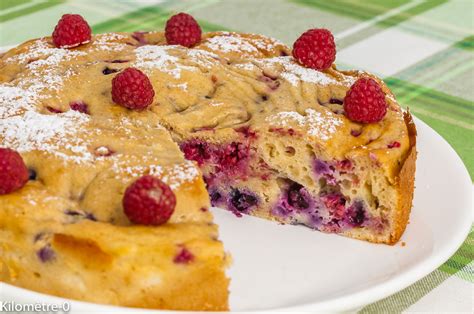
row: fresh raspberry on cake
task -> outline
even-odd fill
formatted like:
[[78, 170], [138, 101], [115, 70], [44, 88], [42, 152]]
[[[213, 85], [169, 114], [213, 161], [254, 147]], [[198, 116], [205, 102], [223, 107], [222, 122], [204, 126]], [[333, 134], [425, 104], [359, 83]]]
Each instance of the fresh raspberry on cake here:
[[54, 45], [59, 48], [70, 48], [74, 47], [90, 42], [91, 38], [91, 28], [81, 15], [75, 14], [64, 14], [61, 18], [56, 26], [52, 35]]
[[190, 47], [194, 45], [200, 41], [202, 32], [200, 27], [196, 20], [190, 15], [185, 13], [180, 13], [173, 16], [167, 21], [165, 31], [165, 36], [168, 44], [173, 45], [181, 45], [186, 47]]
[[334, 38], [331, 32], [326, 29], [310, 29], [301, 35], [295, 42], [293, 46], [293, 56], [298, 62], [307, 67], [321, 71], [329, 68], [335, 60], [336, 52], [336, 48]]
[[127, 188], [123, 200], [123, 207], [126, 215], [132, 223], [146, 225], [160, 225], [166, 223], [173, 213], [176, 205], [176, 199], [175, 195], [169, 186], [154, 176], [147, 175], [141, 177]]
[[116, 75], [112, 81], [112, 100], [116, 103], [127, 108], [137, 110], [145, 109], [147, 107], [152, 103], [155, 93], [150, 81], [148, 77], [141, 71], [135, 68], [128, 68]]
[[17, 190], [23, 187], [27, 182], [29, 177], [29, 173], [27, 168], [22, 158], [19, 153], [15, 151], [8, 148], [0, 148], [0, 195], [8, 194]]
[[384, 93], [377, 82], [371, 78], [360, 78], [353, 84], [347, 93], [344, 100], [344, 108], [346, 116], [352, 121], [364, 123], [373, 123], [382, 120], [386, 113], [387, 105]]

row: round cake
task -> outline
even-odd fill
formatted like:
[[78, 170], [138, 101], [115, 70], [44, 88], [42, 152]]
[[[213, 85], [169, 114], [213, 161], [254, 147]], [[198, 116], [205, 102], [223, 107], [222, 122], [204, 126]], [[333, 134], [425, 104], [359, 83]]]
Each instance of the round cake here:
[[[386, 85], [373, 75], [360, 71], [339, 71], [334, 64], [323, 70], [306, 66], [289, 47], [273, 39], [260, 35], [223, 32], [203, 33], [193, 45], [170, 45], [165, 32], [100, 33], [76, 46], [58, 47], [51, 37], [30, 40], [0, 56], [0, 146], [18, 152], [29, 171], [29, 181], [16, 191], [0, 195], [0, 281], [54, 295], [92, 302], [136, 307], [189, 310], [228, 310], [228, 280], [224, 272], [230, 260], [218, 238], [218, 230], [208, 209], [212, 205], [232, 211], [237, 217], [246, 214], [290, 224], [301, 224], [314, 229], [378, 243], [395, 244], [406, 228], [413, 196], [416, 152], [415, 145], [416, 130], [409, 113], [403, 111]], [[124, 211], [123, 198], [128, 187], [139, 178], [148, 175], [158, 178], [171, 189], [177, 201], [171, 217], [161, 225], [135, 224]], [[383, 116], [376, 122], [364, 123], [349, 115], [349, 97], [355, 98], [382, 92]], [[121, 105], [112, 80], [121, 74], [133, 85], [142, 86], [149, 81], [152, 91], [141, 104]], [[129, 68], [134, 69], [148, 81], [139, 81], [141, 76], [124, 75]]]

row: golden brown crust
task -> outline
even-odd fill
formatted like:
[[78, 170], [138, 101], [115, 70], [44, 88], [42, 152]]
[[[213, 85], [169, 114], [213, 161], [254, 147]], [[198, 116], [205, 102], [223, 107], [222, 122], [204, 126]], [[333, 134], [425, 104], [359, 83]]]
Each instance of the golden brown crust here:
[[229, 280], [224, 273], [208, 265], [204, 265], [186, 274], [193, 279], [189, 280], [178, 281], [168, 289], [159, 291], [150, 291], [150, 293], [139, 299], [131, 299], [120, 305], [141, 308], [146, 308], [176, 310], [191, 311], [195, 310], [204, 311], [229, 311], [228, 298], [228, 290]]
[[[193, 222], [191, 218], [183, 222], [169, 223], [158, 228], [135, 226], [122, 226], [87, 220], [81, 222], [62, 224], [64, 210], [68, 209], [71, 204], [49, 194], [39, 182], [30, 182], [23, 189], [0, 198], [0, 227], [3, 231], [0, 238], [0, 281], [40, 292], [67, 298], [98, 303], [124, 306], [182, 310], [228, 310], [228, 287], [229, 281], [224, 272], [228, 259], [223, 250], [222, 244], [217, 239], [217, 229], [203, 213], [202, 222]], [[186, 198], [189, 209], [198, 209], [204, 204], [208, 204], [208, 197], [204, 193], [204, 183], [201, 179], [181, 185], [183, 189], [191, 191], [194, 197]], [[195, 262], [185, 265], [175, 265], [172, 260], [177, 248], [174, 243], [185, 245], [195, 255]], [[37, 257], [36, 252], [50, 237], [55, 262], [42, 262]], [[33, 200], [36, 205], [33, 211], [29, 211], [29, 200]], [[176, 189], [178, 199], [184, 192], [180, 189]], [[44, 201], [49, 197], [52, 201]]]
[[411, 209], [414, 192], [414, 187], [416, 164], [417, 151], [416, 150], [416, 139], [417, 131], [410, 112], [407, 110], [404, 114], [404, 118], [407, 128], [410, 141], [410, 147], [408, 151], [407, 156], [402, 166], [398, 177], [397, 192], [399, 198], [398, 203], [398, 207], [394, 213], [392, 230], [389, 241], [389, 244], [396, 244], [405, 230], [407, 225]]

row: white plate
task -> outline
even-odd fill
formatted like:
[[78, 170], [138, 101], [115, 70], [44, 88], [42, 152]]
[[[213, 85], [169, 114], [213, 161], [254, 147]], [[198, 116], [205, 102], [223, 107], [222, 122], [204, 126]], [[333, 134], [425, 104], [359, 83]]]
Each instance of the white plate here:
[[[460, 158], [443, 138], [421, 121], [416, 119], [419, 134], [415, 200], [408, 227], [400, 242], [396, 246], [378, 245], [313, 231], [299, 226], [285, 226], [248, 216], [239, 219], [225, 210], [213, 209], [226, 249], [232, 253], [234, 263], [229, 272], [231, 279], [230, 307], [233, 311], [284, 310], [340, 311], [354, 309], [379, 300], [404, 288], [425, 276], [442, 264], [458, 249], [469, 232], [472, 222], [471, 180]], [[62, 303], [68, 300], [49, 296], [14, 287], [6, 284], [0, 284], [0, 298], [5, 301]], [[72, 301], [72, 312], [96, 311], [129, 312], [129, 309]], [[405, 242], [407, 246], [401, 247], [401, 242]]]

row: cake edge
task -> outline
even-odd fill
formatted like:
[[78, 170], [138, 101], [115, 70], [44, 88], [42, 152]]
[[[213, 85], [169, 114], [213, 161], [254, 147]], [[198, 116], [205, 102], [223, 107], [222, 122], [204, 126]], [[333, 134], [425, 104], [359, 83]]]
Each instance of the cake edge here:
[[416, 142], [417, 130], [411, 114], [408, 108], [403, 114], [403, 116], [407, 127], [410, 146], [407, 155], [403, 163], [398, 176], [398, 182], [397, 187], [399, 198], [398, 207], [395, 212], [393, 229], [390, 235], [388, 244], [393, 245], [398, 242], [398, 241], [404, 232], [409, 221], [409, 216], [412, 208], [412, 204], [414, 195], [415, 185], [416, 157], [417, 158]]
[[408, 108], [403, 112], [403, 116], [407, 129], [409, 140], [409, 147], [407, 151], [406, 156], [402, 162], [400, 170], [398, 174], [395, 178], [394, 188], [398, 197], [397, 202], [397, 207], [392, 210], [390, 215], [391, 227], [388, 233], [381, 236], [368, 235], [362, 232], [355, 230], [349, 230], [340, 234], [353, 239], [366, 241], [370, 243], [379, 244], [395, 245], [400, 239], [404, 232], [409, 221], [409, 217], [411, 212], [414, 193], [414, 189], [417, 152], [416, 149], [416, 142], [417, 130]]

